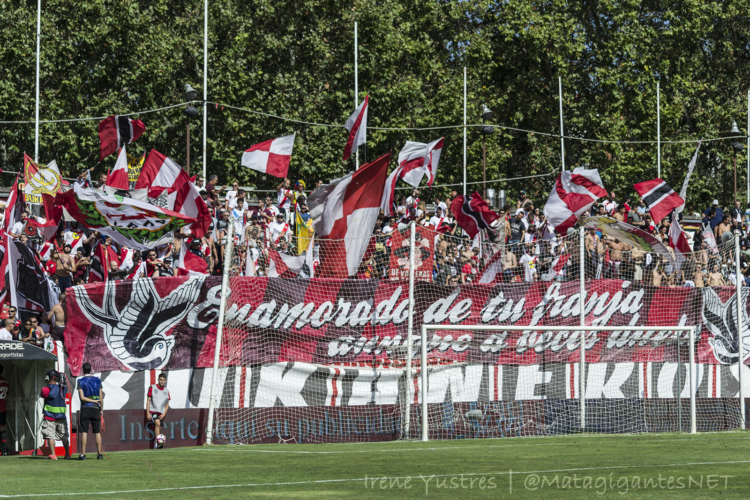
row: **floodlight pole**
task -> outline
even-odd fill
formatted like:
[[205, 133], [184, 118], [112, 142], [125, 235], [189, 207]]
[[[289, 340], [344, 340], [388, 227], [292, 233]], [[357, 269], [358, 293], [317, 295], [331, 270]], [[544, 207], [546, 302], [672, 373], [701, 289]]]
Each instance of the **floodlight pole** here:
[[463, 195], [466, 196], [467, 170], [467, 70], [464, 66], [464, 75], [463, 98]]
[[660, 85], [657, 81], [657, 177], [661, 178], [661, 153], [660, 130]]
[[[358, 106], [358, 24], [356, 21], [354, 24], [354, 99], [355, 111]], [[356, 150], [355, 153], [355, 170], [358, 170], [359, 166], [359, 148], [355, 145]]]
[[38, 0], [37, 13], [36, 49], [36, 62], [35, 93], [36, 96], [35, 101], [35, 148], [34, 159], [36, 163], [38, 163], [39, 141], [39, 120], [40, 98], [39, 80], [40, 76], [40, 42], [41, 34], [40, 36], [41, 14], [41, 0]]
[[562, 90], [561, 77], [558, 77], [559, 91], [559, 104], [560, 126], [561, 152], [561, 165], [562, 171], [565, 171], [565, 159], [564, 136], [563, 111]]
[[[206, 149], [207, 139], [207, 69], [208, 37], [208, 0], [204, 0], [204, 60], [203, 83], [203, 132], [202, 137], [203, 159], [202, 165], [203, 169], [203, 178], [206, 179], [207, 163], [207, 153]], [[188, 119], [188, 128], [189, 126], [189, 117]]]

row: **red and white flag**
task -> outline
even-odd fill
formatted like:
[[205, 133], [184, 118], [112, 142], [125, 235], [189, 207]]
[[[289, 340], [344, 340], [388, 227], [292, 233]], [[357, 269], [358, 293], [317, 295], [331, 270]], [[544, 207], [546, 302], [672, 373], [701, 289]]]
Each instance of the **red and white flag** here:
[[669, 237], [669, 246], [674, 250], [676, 266], [679, 272], [681, 268], [682, 264], [687, 258], [691, 252], [691, 249], [685, 235], [680, 226], [676, 216], [675, 215], [670, 226]]
[[343, 158], [344, 161], [348, 160], [351, 155], [352, 151], [357, 149], [360, 145], [364, 145], [366, 141], [367, 113], [369, 98], [367, 95], [363, 102], [359, 105], [355, 111], [347, 120], [344, 126], [350, 132], [344, 149]]
[[211, 222], [211, 216], [207, 205], [200, 195], [200, 191], [192, 181], [188, 181], [181, 186], [169, 195], [169, 206], [173, 207], [172, 211], [176, 212], [196, 220], [191, 224], [190, 228], [194, 237], [201, 238], [208, 233]]
[[443, 137], [430, 143], [423, 143], [408, 141], [400, 151], [398, 161], [399, 165], [402, 169], [401, 178], [413, 187], [418, 187], [424, 175], [428, 175], [428, 185], [431, 186], [434, 181], [443, 145]]
[[503, 251], [499, 250], [495, 252], [480, 276], [478, 282], [480, 284], [489, 284], [499, 282], [503, 272], [502, 265], [502, 259]]
[[674, 209], [684, 204], [684, 200], [663, 180], [658, 178], [653, 180], [639, 183], [633, 186], [641, 197], [648, 208], [651, 214], [654, 224], [657, 224]]
[[89, 276], [88, 281], [89, 283], [100, 282], [106, 282], [108, 279], [108, 275], [109, 269], [104, 247], [100, 240], [99, 242], [95, 243], [95, 247], [89, 268]]
[[148, 189], [148, 198], [154, 198], [158, 197], [160, 193], [166, 189], [168, 194], [174, 192], [187, 183], [189, 183], [190, 179], [186, 172], [176, 162], [155, 150], [156, 149], [152, 149], [142, 168], [140, 175], [136, 184], [135, 189]]
[[549, 222], [559, 234], [566, 234], [567, 230], [575, 225], [581, 215], [588, 211], [597, 199], [607, 195], [597, 169], [586, 169], [579, 167], [571, 171], [565, 171], [559, 174], [554, 187], [544, 208], [544, 214]]
[[569, 259], [572, 254], [567, 252], [558, 256], [552, 263], [549, 272], [541, 276], [544, 281], [551, 281], [557, 277], [562, 271], [567, 263]]
[[[314, 221], [316, 239], [319, 243], [320, 257], [320, 266], [316, 272], [316, 277], [348, 277], [354, 275], [368, 246], [379, 211], [384, 191], [390, 157], [390, 153], [370, 163], [363, 165], [358, 170], [314, 191], [308, 198], [309, 212]], [[325, 243], [319, 242], [326, 239]]]
[[451, 204], [451, 210], [459, 227], [468, 233], [469, 237], [473, 239], [482, 229], [491, 229], [490, 225], [500, 217], [495, 212], [491, 211], [488, 205], [477, 192], [474, 192], [470, 199], [462, 195], [457, 196]]
[[429, 162], [425, 167], [428, 178], [428, 186], [431, 187], [435, 180], [439, 161], [442, 151], [444, 142], [444, 138], [441, 138], [426, 145], [430, 153]]
[[100, 161], [116, 151], [118, 147], [122, 147], [138, 139], [145, 132], [145, 125], [138, 119], [133, 119], [121, 116], [109, 116], [100, 122], [98, 129], [101, 143], [100, 146]]
[[276, 177], [283, 178], [287, 177], [289, 167], [295, 138], [295, 134], [281, 137], [263, 142], [252, 146], [243, 153], [241, 165]]
[[305, 262], [305, 255], [293, 256], [286, 254], [281, 254], [273, 249], [268, 249], [268, 256], [269, 258], [268, 263], [267, 276], [270, 278], [294, 278], [298, 277]]
[[190, 251], [190, 245], [193, 239], [184, 239], [183, 242], [178, 261], [178, 272], [182, 273], [179, 275], [187, 275], [196, 273], [201, 274], [207, 274], [208, 263], [204, 259], [195, 254]]
[[2, 231], [6, 233], [10, 233], [16, 223], [22, 221], [21, 217], [24, 204], [24, 197], [19, 195], [19, 191], [18, 186], [20, 174], [18, 174], [12, 186], [7, 200], [5, 216], [2, 221]]
[[106, 185], [115, 189], [125, 190], [129, 190], [128, 160], [127, 159], [126, 149], [124, 145], [120, 151], [118, 158], [113, 170], [107, 175]]

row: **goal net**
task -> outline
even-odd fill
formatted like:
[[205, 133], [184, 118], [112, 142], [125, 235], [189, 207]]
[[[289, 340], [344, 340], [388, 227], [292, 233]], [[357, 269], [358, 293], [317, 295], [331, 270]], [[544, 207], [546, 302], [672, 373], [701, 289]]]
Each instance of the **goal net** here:
[[[569, 236], [498, 245], [481, 238], [473, 240], [423, 227], [401, 226], [388, 235], [377, 234], [360, 242], [319, 241], [290, 234], [283, 243], [262, 232], [237, 236], [225, 259], [226, 289], [221, 298], [221, 337], [216, 353], [210, 429], [212, 443], [305, 442], [361, 442], [402, 439], [441, 439], [596, 433], [633, 433], [679, 431], [715, 431], [741, 428], [740, 378], [748, 395], [750, 374], [744, 364], [741, 376], [739, 358], [750, 354], [746, 287], [741, 288], [739, 309], [736, 299], [734, 241], [677, 260], [671, 253], [627, 251], [594, 230]], [[347, 248], [366, 248], [354, 274], [347, 267]], [[586, 332], [585, 355], [582, 361], [579, 332], [582, 323]], [[583, 273], [583, 307], [581, 315], [581, 278]], [[694, 341], [691, 347], [688, 333], [694, 328]], [[424, 360], [422, 334], [425, 327]]]

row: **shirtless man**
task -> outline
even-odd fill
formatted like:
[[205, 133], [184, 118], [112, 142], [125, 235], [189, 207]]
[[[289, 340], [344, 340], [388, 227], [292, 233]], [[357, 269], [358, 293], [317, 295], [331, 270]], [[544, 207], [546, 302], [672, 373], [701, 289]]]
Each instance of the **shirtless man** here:
[[55, 263], [56, 267], [55, 273], [58, 278], [58, 282], [61, 292], [65, 292], [67, 288], [72, 286], [72, 275], [75, 270], [75, 266], [73, 260], [69, 254], [70, 250], [70, 245], [64, 244], [65, 253], [59, 253], [56, 247], [53, 247], [51, 253], [51, 260]]
[[615, 219], [621, 222], [627, 222], [625, 212], [626, 214], [626, 208], [625, 204], [620, 204], [622, 205], [619, 205], [614, 215]]
[[731, 219], [730, 214], [725, 214], [722, 222], [715, 227], [714, 232], [717, 243], [721, 242], [722, 235], [726, 232], [732, 230]]
[[502, 259], [502, 268], [506, 277], [506, 281], [510, 282], [515, 274], [515, 270], [517, 266], [517, 259], [513, 252], [506, 249]]
[[50, 332], [54, 340], [62, 340], [64, 336], [63, 334], [67, 320], [66, 303], [66, 292], [62, 291], [59, 295], [59, 303], [54, 306], [46, 316], [46, 320], [50, 326]]
[[707, 277], [706, 282], [706, 286], [726, 286], [726, 283], [723, 277], [719, 271], [719, 263], [712, 263], [710, 272]]
[[629, 251], [629, 245], [614, 238], [607, 237], [605, 244], [610, 248], [610, 260], [612, 268], [612, 277], [617, 278], [619, 271], [619, 267], [623, 259], [623, 252]]

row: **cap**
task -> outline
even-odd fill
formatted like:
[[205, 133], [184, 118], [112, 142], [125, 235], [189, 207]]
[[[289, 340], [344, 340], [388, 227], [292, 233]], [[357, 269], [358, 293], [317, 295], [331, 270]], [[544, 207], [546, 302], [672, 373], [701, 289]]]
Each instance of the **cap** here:
[[521, 208], [519, 208], [518, 210], [517, 208], [516, 215], [518, 215], [519, 213], [522, 214], [524, 213], [524, 210]]
[[712, 203], [712, 205], [717, 205], [717, 207], [719, 203], [717, 199], [714, 199]]
[[520, 193], [521, 194], [526, 194], [526, 191], [525, 190], [521, 190]]

